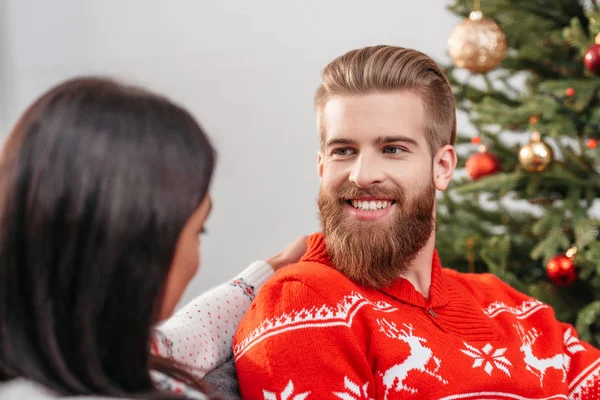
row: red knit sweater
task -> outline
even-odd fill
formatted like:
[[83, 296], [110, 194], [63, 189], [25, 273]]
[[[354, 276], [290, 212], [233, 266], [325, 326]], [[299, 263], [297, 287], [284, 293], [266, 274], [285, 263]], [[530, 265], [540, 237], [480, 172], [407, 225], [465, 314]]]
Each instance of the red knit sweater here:
[[424, 298], [407, 280], [400, 279], [389, 288], [381, 291], [358, 286], [330, 266], [321, 234], [310, 237], [308, 251], [299, 264], [281, 270], [265, 284], [242, 323], [234, 339], [234, 354], [243, 399], [279, 400], [344, 399], [600, 399], [600, 351], [579, 340], [573, 327], [557, 321], [550, 307], [518, 292], [490, 274], [464, 274], [442, 268], [436, 253], [433, 258], [432, 279], [429, 299]]

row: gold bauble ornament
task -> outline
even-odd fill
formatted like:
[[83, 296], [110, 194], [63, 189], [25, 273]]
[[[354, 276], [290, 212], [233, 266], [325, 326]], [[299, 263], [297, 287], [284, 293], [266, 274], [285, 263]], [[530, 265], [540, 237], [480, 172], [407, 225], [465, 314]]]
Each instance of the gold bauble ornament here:
[[507, 48], [505, 34], [493, 20], [484, 17], [481, 11], [476, 8], [469, 17], [456, 26], [448, 40], [449, 52], [455, 66], [466, 69], [474, 73], [486, 73], [496, 68], [502, 61], [505, 55]]
[[519, 162], [524, 169], [530, 172], [543, 172], [553, 160], [553, 153], [551, 147], [542, 140], [540, 132], [534, 132], [531, 136], [530, 142], [522, 147], [519, 152]]

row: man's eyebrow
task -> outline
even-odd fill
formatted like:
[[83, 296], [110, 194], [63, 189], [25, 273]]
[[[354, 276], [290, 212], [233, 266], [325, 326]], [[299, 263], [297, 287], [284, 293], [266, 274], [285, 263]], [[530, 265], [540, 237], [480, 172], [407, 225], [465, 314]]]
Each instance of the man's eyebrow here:
[[414, 139], [410, 137], [403, 135], [398, 135], [394, 136], [379, 136], [372, 141], [376, 145], [387, 144], [397, 142], [402, 142], [411, 144], [418, 147], [418, 142]]
[[[408, 143], [417, 147], [419, 146], [418, 142], [413, 138], [403, 135], [397, 135], [393, 136], [378, 136], [373, 140], [373, 144], [378, 145], [400, 142]], [[327, 141], [326, 143], [326, 147], [330, 147], [336, 145], [357, 145], [357, 142], [355, 140], [342, 138], [335, 138]]]
[[347, 145], [355, 145], [358, 143], [355, 141], [350, 139], [338, 138], [327, 140], [326, 147], [330, 147], [330, 146], [342, 144]]

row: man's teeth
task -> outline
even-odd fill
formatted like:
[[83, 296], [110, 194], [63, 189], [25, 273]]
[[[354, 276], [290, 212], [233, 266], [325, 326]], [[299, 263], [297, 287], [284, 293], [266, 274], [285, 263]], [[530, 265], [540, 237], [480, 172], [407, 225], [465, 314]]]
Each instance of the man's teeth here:
[[387, 208], [393, 203], [390, 201], [383, 201], [379, 200], [375, 201], [362, 201], [352, 200], [352, 204], [354, 208], [365, 211], [373, 211]]

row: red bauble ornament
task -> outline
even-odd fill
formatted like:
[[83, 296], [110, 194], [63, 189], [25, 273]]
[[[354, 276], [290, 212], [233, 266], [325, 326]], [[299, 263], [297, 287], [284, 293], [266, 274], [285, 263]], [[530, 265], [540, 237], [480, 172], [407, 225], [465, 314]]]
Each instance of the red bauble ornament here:
[[466, 163], [465, 168], [470, 177], [475, 180], [488, 175], [498, 172], [500, 169], [500, 162], [494, 155], [488, 152], [486, 147], [481, 145], [479, 152], [470, 156]]
[[552, 282], [558, 286], [568, 286], [576, 280], [577, 276], [574, 263], [573, 262], [573, 257], [563, 254], [561, 254], [554, 257], [547, 263], [546, 268], [547, 275], [552, 281]]
[[596, 149], [598, 144], [598, 141], [595, 139], [588, 139], [587, 142], [587, 147], [590, 149]]
[[481, 137], [477, 136], [476, 136], [471, 139], [471, 141], [472, 143], [477, 145], [481, 144]]
[[588, 49], [584, 56], [584, 64], [589, 71], [595, 75], [600, 76], [600, 32], [595, 39], [595, 44], [591, 45]]
[[574, 96], [576, 93], [575, 89], [573, 88], [567, 88], [565, 91], [565, 96], [570, 97]]

